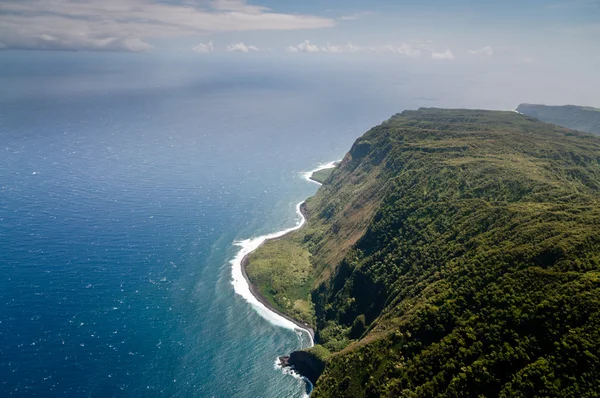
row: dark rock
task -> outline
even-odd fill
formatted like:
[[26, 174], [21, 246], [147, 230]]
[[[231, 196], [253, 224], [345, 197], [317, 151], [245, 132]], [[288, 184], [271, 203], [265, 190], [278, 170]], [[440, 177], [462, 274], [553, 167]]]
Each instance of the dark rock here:
[[325, 362], [312, 354], [304, 351], [295, 351], [290, 354], [290, 356], [285, 356], [279, 357], [282, 367], [289, 367], [293, 369], [299, 374], [305, 377], [314, 385], [319, 377], [323, 373], [325, 366]]

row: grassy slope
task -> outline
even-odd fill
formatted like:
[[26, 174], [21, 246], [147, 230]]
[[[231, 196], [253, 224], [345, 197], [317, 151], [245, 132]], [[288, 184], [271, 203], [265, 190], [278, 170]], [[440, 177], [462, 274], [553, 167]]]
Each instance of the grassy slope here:
[[247, 268], [247, 273], [250, 280], [257, 285], [258, 289], [271, 304], [281, 311], [286, 313], [294, 318], [315, 326], [314, 308], [310, 296], [310, 292], [314, 278], [311, 265], [309, 261], [310, 253], [291, 237], [270, 241], [263, 245], [249, 256]]
[[600, 109], [596, 108], [569, 105], [561, 106], [553, 106], [526, 104], [522, 104], [516, 109], [520, 112], [526, 115], [534, 117], [542, 121], [577, 130], [596, 134], [600, 134]]
[[319, 170], [313, 173], [312, 174], [310, 178], [322, 184], [324, 183], [327, 178], [331, 175], [335, 168], [335, 167]]
[[307, 204], [309, 223], [295, 237], [295, 244], [310, 252], [318, 339], [332, 354], [314, 392], [315, 397], [344, 396], [593, 396], [600, 386], [600, 202], [600, 139], [543, 123], [511, 112], [424, 109], [400, 114], [361, 136], [330, 179]]

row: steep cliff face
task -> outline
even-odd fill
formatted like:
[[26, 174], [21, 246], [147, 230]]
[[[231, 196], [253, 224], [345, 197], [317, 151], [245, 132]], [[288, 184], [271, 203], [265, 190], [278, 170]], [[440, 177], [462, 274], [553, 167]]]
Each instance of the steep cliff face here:
[[334, 352], [314, 390], [314, 396], [512, 396], [574, 394], [599, 387], [600, 358], [600, 139], [549, 125], [513, 113], [501, 112], [423, 109], [404, 113], [373, 129], [357, 141], [340, 166], [309, 203], [310, 219], [305, 240], [321, 273], [313, 292], [320, 343]]
[[543, 123], [513, 112], [422, 109], [400, 113], [361, 137], [307, 206], [308, 224], [293, 238], [297, 246], [311, 253], [312, 277], [312, 299], [315, 310], [318, 342], [332, 354], [326, 358], [324, 370], [315, 384], [315, 397], [550, 396], [592, 396], [600, 387], [600, 180], [600, 138]]

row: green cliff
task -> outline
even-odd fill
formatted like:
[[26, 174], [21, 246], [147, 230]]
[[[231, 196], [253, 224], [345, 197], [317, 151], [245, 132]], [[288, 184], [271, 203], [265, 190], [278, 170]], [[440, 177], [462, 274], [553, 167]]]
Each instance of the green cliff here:
[[[318, 342], [327, 353], [324, 370], [316, 383], [313, 397], [427, 397], [436, 396], [463, 397], [596, 396], [600, 390], [600, 188], [600, 138], [547, 124], [513, 112], [422, 109], [399, 114], [359, 138], [341, 163], [306, 206], [309, 222], [299, 231], [285, 238], [296, 258], [307, 258], [310, 264], [290, 286], [307, 286], [301, 281], [309, 281]], [[285, 302], [306, 299], [306, 288], [284, 290]], [[251, 257], [248, 268], [250, 280], [256, 261], [274, 242], [268, 242]], [[290, 273], [277, 266], [269, 277], [275, 280]], [[268, 284], [253, 280], [267, 297], [273, 293]], [[286, 252], [277, 250], [280, 259]]]
[[577, 130], [596, 134], [600, 134], [600, 109], [591, 107], [586, 107], [570, 105], [560, 106], [553, 106], [529, 104], [522, 104], [518, 106], [517, 111], [525, 115], [534, 117], [542, 121]]

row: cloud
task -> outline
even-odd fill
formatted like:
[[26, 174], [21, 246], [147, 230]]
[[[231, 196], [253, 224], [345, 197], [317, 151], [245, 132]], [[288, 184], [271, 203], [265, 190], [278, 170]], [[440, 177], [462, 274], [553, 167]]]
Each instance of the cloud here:
[[494, 53], [493, 48], [489, 46], [486, 46], [482, 48], [477, 50], [469, 50], [469, 53], [475, 55], [481, 55], [492, 56]]
[[305, 40], [305, 41], [297, 45], [293, 46], [288, 46], [286, 49], [287, 52], [298, 53], [298, 52], [311, 53], [316, 53], [321, 51], [321, 49], [316, 45], [312, 44], [309, 40]]
[[333, 45], [329, 43], [327, 43], [327, 45], [319, 49], [324, 52], [337, 53], [352, 53], [357, 52], [362, 50], [362, 48], [356, 46], [351, 43], [349, 43], [345, 45]]
[[192, 48], [193, 51], [199, 53], [209, 53], [213, 52], [214, 48], [212, 40], [207, 43], [200, 43]]
[[252, 45], [248, 46], [243, 43], [244, 42], [241, 42], [237, 43], [228, 45], [227, 49], [225, 50], [228, 52], [241, 52], [245, 53], [259, 51], [259, 47]]
[[412, 57], [419, 57], [421, 54], [421, 50], [417, 46], [406, 43], [402, 43], [402, 45], [396, 46], [389, 44], [381, 46], [371, 47], [370, 50], [374, 52], [378, 52], [383, 53], [387, 52], [391, 53], [395, 53]]
[[[455, 56], [449, 48], [443, 52], [435, 52], [432, 48], [432, 41], [413, 40], [407, 43], [405, 42], [398, 45], [394, 45], [390, 44], [374, 46], [359, 46], [355, 45], [351, 42], [345, 45], [339, 45], [328, 43], [324, 46], [317, 45], [308, 40], [306, 40], [301, 43], [296, 45], [286, 47], [286, 51], [292, 53], [326, 53], [331, 54], [368, 52], [397, 54], [411, 58], [418, 58], [424, 53], [430, 53], [433, 60], [454, 60]], [[478, 51], [486, 54], [490, 51], [492, 51], [490, 47], [486, 47]]]
[[399, 45], [391, 45], [391, 44], [368, 47], [358, 46], [350, 42], [350, 43], [343, 45], [332, 44], [328, 42], [325, 46], [319, 46], [310, 42], [309, 40], [305, 40], [305, 41], [297, 45], [287, 47], [286, 52], [297, 53], [303, 52], [306, 53], [330, 53], [334, 54], [345, 53], [371, 52], [384, 53], [393, 53], [402, 55], [413, 58], [421, 56], [423, 50], [431, 51], [428, 46], [430, 42], [415, 41], [410, 43], [403, 43]]
[[147, 51], [153, 47], [149, 42], [153, 40], [218, 32], [318, 29], [335, 26], [335, 20], [312, 15], [277, 13], [265, 7], [250, 5], [243, 0], [176, 0], [169, 2], [154, 0], [105, 0], [99, 1], [83, 0], [1, 0], [0, 5], [0, 41], [8, 48], [23, 49], [121, 51]]
[[442, 52], [433, 52], [432, 54], [432, 58], [438, 60], [453, 60], [455, 57], [451, 51], [452, 50], [447, 49], [446, 51]]
[[396, 52], [412, 57], [417, 57], [421, 55], [421, 51], [418, 49], [406, 43], [403, 43], [403, 44], [396, 48]]
[[321, 52], [326, 53], [353, 53], [358, 52], [364, 49], [355, 45], [351, 43], [344, 45], [338, 45], [332, 44], [328, 42], [325, 46], [320, 47], [317, 45], [312, 43], [308, 40], [306, 40], [301, 43], [297, 45], [292, 46], [288, 46], [286, 49], [287, 52], [296, 53], [317, 53]]

